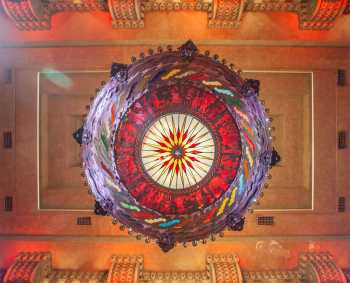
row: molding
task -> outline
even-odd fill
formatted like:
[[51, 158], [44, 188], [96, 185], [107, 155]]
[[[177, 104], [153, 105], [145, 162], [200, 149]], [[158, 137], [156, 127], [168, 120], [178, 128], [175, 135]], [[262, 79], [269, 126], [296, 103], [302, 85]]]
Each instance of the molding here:
[[301, 277], [302, 277], [299, 270], [272, 270], [274, 271], [268, 270], [270, 271], [244, 271], [243, 274], [244, 282], [247, 283], [256, 283], [254, 282], [265, 283], [278, 282], [278, 283], [282, 282], [295, 283], [300, 282]]
[[41, 283], [55, 283], [53, 282], [70, 283], [74, 282], [77, 283], [105, 283], [107, 279], [107, 276], [108, 272], [106, 271], [92, 271], [70, 270], [55, 270], [55, 269], [46, 277], [47, 281], [42, 279]]
[[[76, 241], [83, 242], [87, 241], [102, 242], [114, 242], [118, 239], [118, 242], [135, 242], [139, 241], [132, 236], [122, 235], [77, 235], [48, 235], [40, 234], [36, 235], [28, 234], [2, 234], [0, 237], [0, 241]], [[232, 242], [255, 241], [269, 240], [286, 241], [326, 241], [333, 240], [331, 241], [341, 240], [350, 241], [350, 235], [286, 235], [282, 236], [278, 235], [274, 236], [254, 235], [236, 235], [232, 236], [226, 234], [226, 236], [222, 238], [218, 237], [215, 242]]]
[[52, 260], [50, 252], [22, 252], [17, 255], [16, 259], [6, 272], [3, 282], [9, 283], [16, 282], [26, 282], [31, 283], [38, 282], [55, 283], [53, 282], [69, 283], [73, 282], [80, 283], [138, 283], [192, 282], [205, 283], [240, 283], [244, 282], [251, 283], [263, 283], [282, 282], [299, 283], [306, 282], [329, 283], [347, 283], [347, 269], [343, 270], [338, 266], [333, 257], [329, 252], [322, 252], [314, 253], [306, 252], [299, 255], [298, 265], [286, 270], [265, 270], [258, 271], [242, 270], [239, 264], [239, 259], [237, 255], [233, 254], [224, 254], [220, 253], [208, 254], [206, 258], [206, 268], [202, 270], [191, 270], [151, 271], [144, 268], [144, 259], [142, 255], [112, 255], [109, 270], [89, 271], [66, 269], [52, 269]]
[[1, 0], [6, 14], [16, 26], [19, 30], [37, 30], [50, 29], [51, 23], [51, 16], [59, 12], [70, 11], [78, 12], [82, 11], [86, 12], [99, 11], [109, 12], [112, 17], [112, 28], [126, 28], [131, 29], [144, 27], [145, 12], [160, 11], [171, 11], [188, 10], [203, 11], [208, 14], [208, 28], [238, 28], [240, 23], [246, 12], [291, 12], [298, 15], [300, 29], [319, 30], [327, 30], [333, 27], [336, 19], [349, 11], [349, 0], [316, 0], [312, 1], [298, 0], [200, 0], [181, 0], [177, 1], [165, 0], [90, 0], [54, 0], [50, 1], [32, 0]]
[[[180, 45], [184, 40], [175, 40], [166, 39], [162, 40], [115, 40], [93, 41], [82, 41], [78, 40], [74, 41], [47, 41], [25, 42], [12, 43], [0, 42], [0, 49], [13, 48], [48, 48], [87, 47], [93, 47], [140, 46], [144, 47], [147, 46], [165, 46], [169, 44], [174, 45]], [[350, 48], [350, 42], [337, 42], [315, 41], [287, 40], [285, 41], [271, 40], [196, 40], [197, 46], [218, 46], [241, 47], [289, 47], [312, 48]]]
[[174, 282], [172, 281], [178, 282], [182, 282], [178, 280], [182, 280], [194, 280], [198, 280], [194, 282], [206, 282], [210, 280], [210, 276], [207, 271], [171, 271], [167, 272], [151, 271], [142, 271], [139, 278], [141, 282], [145, 282], [146, 283], [155, 281], [160, 280], [162, 282], [166, 281], [164, 282]]

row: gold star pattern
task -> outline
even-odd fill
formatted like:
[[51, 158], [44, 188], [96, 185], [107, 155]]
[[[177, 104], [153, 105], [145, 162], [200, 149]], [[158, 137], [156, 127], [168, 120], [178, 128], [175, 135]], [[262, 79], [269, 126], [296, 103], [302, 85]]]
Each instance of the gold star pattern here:
[[190, 114], [176, 113], [169, 113], [157, 119], [148, 129], [142, 141], [141, 156], [143, 167], [152, 180], [161, 185], [170, 189], [183, 189], [195, 185], [203, 179], [209, 172], [214, 160], [215, 152], [215, 146], [213, 137], [207, 126], [198, 119]]

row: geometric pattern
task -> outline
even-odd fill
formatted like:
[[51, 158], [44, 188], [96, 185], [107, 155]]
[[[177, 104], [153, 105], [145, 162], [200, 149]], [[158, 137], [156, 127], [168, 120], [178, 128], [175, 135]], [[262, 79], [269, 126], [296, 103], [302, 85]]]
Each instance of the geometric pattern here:
[[153, 271], [144, 268], [144, 258], [140, 255], [112, 255], [109, 270], [93, 271], [88, 271], [76, 270], [73, 265], [70, 270], [58, 269], [53, 269], [51, 256], [49, 252], [21, 252], [16, 258], [16, 260], [8, 269], [2, 282], [25, 282], [32, 283], [36, 282], [67, 283], [73, 282], [80, 283], [115, 283], [119, 282], [128, 283], [198, 282], [199, 283], [252, 283], [256, 282], [265, 283], [278, 282], [285, 283], [289, 282], [294, 283], [310, 282], [321, 283], [346, 283], [349, 275], [348, 269], [341, 270], [330, 253], [326, 252], [318, 253], [305, 253], [300, 255], [298, 264], [295, 268], [287, 270], [275, 270], [253, 271], [242, 270], [238, 256], [234, 254], [209, 254], [206, 259], [206, 268], [202, 270], [186, 271], [177, 271], [177, 270], [165, 272]]
[[332, 28], [337, 18], [350, 12], [350, 0], [316, 0], [312, 1], [290, 0], [204, 0], [182, 0], [178, 1], [166, 0], [142, 0], [138, 1], [126, 0], [110, 0], [107, 5], [106, 1], [96, 0], [56, 0], [52, 1], [28, 0], [0, 0], [6, 13], [9, 17], [20, 30], [37, 30], [50, 29], [51, 23], [51, 18], [54, 14], [65, 11], [86, 11], [90, 12], [97, 11], [110, 12], [112, 20], [112, 26], [115, 28], [144, 28], [144, 23], [145, 13], [155, 11], [174, 11], [187, 10], [202, 11], [208, 13], [208, 26], [211, 28], [237, 28], [243, 19], [246, 12], [292, 12], [298, 15], [300, 29], [325, 30]]
[[207, 175], [211, 168], [215, 157], [215, 148], [214, 139], [208, 128], [198, 119], [188, 114], [176, 113], [171, 113], [158, 118], [148, 129], [142, 142], [141, 154], [142, 156], [142, 164], [145, 170], [154, 181], [167, 188], [177, 190], [182, 189], [196, 185]]
[[141, 205], [155, 211], [166, 214], [188, 214], [209, 206], [228, 190], [237, 173], [241, 157], [241, 142], [238, 128], [235, 121], [221, 100], [211, 93], [189, 84], [183, 85], [182, 81], [175, 85], [154, 89], [139, 99], [131, 106], [126, 114], [127, 118], [116, 130], [114, 151], [116, 167], [121, 181], [128, 189], [130, 193]]

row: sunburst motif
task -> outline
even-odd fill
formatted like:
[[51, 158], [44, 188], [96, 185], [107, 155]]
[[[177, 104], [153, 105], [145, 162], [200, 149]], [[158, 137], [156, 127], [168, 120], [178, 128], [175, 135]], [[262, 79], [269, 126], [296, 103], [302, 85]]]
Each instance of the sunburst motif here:
[[215, 150], [214, 140], [210, 131], [202, 122], [192, 115], [179, 113], [172, 113], [163, 116], [156, 120], [150, 127], [146, 133], [142, 142], [141, 155], [143, 166], [148, 175], [157, 183], [170, 189], [182, 189], [193, 186], [202, 180], [209, 172], [214, 160]]

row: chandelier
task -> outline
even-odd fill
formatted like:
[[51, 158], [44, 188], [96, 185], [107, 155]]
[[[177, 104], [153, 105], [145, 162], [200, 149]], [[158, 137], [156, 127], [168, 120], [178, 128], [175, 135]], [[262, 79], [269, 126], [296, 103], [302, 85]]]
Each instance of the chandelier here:
[[160, 48], [155, 54], [151, 49], [148, 56], [142, 55], [140, 59], [133, 58], [130, 65], [112, 63], [111, 77], [94, 99], [83, 126], [80, 130], [84, 175], [100, 209], [112, 217], [114, 223], [120, 223], [122, 230], [126, 227], [140, 239], [145, 236], [146, 243], [155, 240], [164, 252], [171, 249], [178, 243], [195, 245], [213, 239], [225, 229], [242, 230], [246, 211], [256, 200], [261, 192], [271, 161], [272, 150], [268, 118], [262, 105], [258, 99], [259, 91], [259, 81], [242, 78], [232, 65], [228, 66], [215, 55], [211, 58], [208, 50], [202, 55], [191, 40], [174, 51], [170, 46], [165, 51]]

